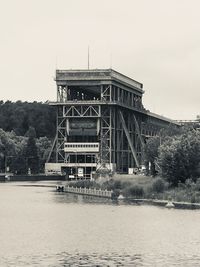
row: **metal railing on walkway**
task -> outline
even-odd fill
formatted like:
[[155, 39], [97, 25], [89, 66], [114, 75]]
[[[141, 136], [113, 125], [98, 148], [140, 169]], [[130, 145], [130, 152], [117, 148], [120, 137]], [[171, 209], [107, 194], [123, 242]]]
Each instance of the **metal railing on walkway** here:
[[63, 191], [63, 192], [79, 194], [94, 196], [102, 197], [107, 198], [111, 198], [112, 196], [113, 191], [97, 189], [95, 188], [85, 188], [69, 186], [64, 186]]

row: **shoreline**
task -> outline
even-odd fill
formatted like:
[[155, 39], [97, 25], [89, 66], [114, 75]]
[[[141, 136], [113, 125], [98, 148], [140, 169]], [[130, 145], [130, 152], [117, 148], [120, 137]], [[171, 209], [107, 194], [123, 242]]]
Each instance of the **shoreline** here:
[[[170, 202], [167, 200], [149, 199], [126, 199], [125, 197], [124, 201], [127, 202], [132, 202], [138, 204], [146, 204], [150, 205], [166, 207], [167, 209], [166, 205]], [[181, 202], [175, 201], [171, 200], [173, 201], [169, 201], [175, 206], [172, 208], [177, 209], [200, 209], [200, 203]]]
[[50, 175], [42, 174], [20, 175], [2, 174], [4, 175], [0, 175], [0, 182], [29, 182], [50, 181], [65, 181], [65, 176], [63, 175]]
[[[114, 198], [109, 198], [121, 204], [128, 204], [149, 205], [158, 206], [167, 208], [166, 206], [169, 202], [169, 200], [162, 200], [149, 198], [133, 198], [129, 197], [129, 198], [124, 197], [123, 199], [117, 199], [117, 197], [112, 197]], [[194, 203], [179, 201], [175, 201], [171, 200], [170, 202], [173, 203], [174, 207], [172, 208], [177, 209], [182, 209], [195, 210], [199, 210], [200, 208], [200, 203]], [[24, 184], [19, 186], [30, 187], [42, 187], [55, 188], [55, 192], [59, 192], [56, 189], [56, 183], [55, 185], [49, 184]], [[97, 197], [102, 198], [102, 196], [88, 194], [88, 195], [79, 192], [75, 192], [63, 191], [65, 192], [60, 192], [58, 193], [65, 194], [72, 194], [88, 196], [93, 197]], [[21, 181], [17, 180], [19, 181], [10, 181], [5, 183], [20, 182], [43, 182], [43, 181], [42, 180], [38, 181], [30, 181], [32, 180]], [[44, 183], [49, 181], [46, 181], [44, 179]], [[60, 180], [56, 180], [59, 182], [60, 182]], [[103, 197], [106, 198], [108, 197]]]

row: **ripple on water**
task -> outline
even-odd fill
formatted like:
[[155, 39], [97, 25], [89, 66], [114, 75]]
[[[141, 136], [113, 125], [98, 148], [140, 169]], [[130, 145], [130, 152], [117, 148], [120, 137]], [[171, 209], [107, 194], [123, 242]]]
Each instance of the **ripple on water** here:
[[200, 239], [199, 235], [200, 229], [200, 212], [189, 210], [167, 210], [162, 208], [147, 206], [117, 205], [108, 200], [97, 199], [75, 195], [58, 194], [48, 188], [32, 187], [21, 187], [10, 184], [3, 184], [0, 188], [0, 266], [16, 267], [35, 266], [49, 267], [64, 266], [167, 266], [200, 266]]
[[155, 255], [141, 255], [137, 254], [133, 255], [113, 253], [109, 253], [101, 255], [97, 253], [86, 254], [74, 253], [76, 254], [71, 254], [64, 252], [59, 253], [48, 255], [35, 255], [29, 256], [27, 255], [15, 256], [7, 258], [5, 257], [0, 259], [0, 266], [18, 267], [33, 266], [53, 267], [60, 266], [64, 267], [71, 266], [77, 267], [79, 266], [84, 267], [88, 267], [92, 266], [97, 267], [97, 266], [101, 267], [110, 266], [108, 267], [121, 266], [125, 266], [129, 267], [134, 266], [167, 266], [185, 266], [183, 267], [199, 266], [200, 258], [198, 255], [193, 255], [192, 257], [181, 255], [168, 255], [170, 254], [162, 255], [158, 255], [157, 259]]
[[143, 266], [141, 258], [137, 255], [133, 256], [134, 255], [125, 255], [127, 254], [122, 255], [115, 253], [111, 254], [111, 253], [101, 255], [97, 253], [87, 254], [79, 254], [81, 253], [71, 254], [67, 253], [63, 252], [64, 253], [60, 253], [48, 255], [35, 255], [29, 256], [27, 255], [15, 256], [7, 258], [5, 257], [0, 259], [0, 266], [7, 266], [11, 267], [13, 266], [17, 267], [34, 266], [55, 267], [56, 266], [81, 266], [83, 267], [96, 266]]

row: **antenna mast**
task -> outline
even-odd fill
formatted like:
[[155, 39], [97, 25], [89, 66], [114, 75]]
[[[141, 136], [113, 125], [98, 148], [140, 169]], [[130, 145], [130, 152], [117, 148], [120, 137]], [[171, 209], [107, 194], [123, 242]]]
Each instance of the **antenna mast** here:
[[90, 58], [89, 49], [89, 45], [88, 47], [88, 69], [89, 71]]

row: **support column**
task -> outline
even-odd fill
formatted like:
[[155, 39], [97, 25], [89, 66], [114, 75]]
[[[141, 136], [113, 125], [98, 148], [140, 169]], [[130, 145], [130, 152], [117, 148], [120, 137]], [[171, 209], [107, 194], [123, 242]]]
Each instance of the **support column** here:
[[137, 157], [137, 153], [131, 141], [131, 139], [127, 128], [126, 125], [123, 115], [120, 109], [119, 111], [120, 117], [124, 131], [127, 138], [128, 142], [129, 145], [133, 156], [137, 167], [141, 166], [140, 165]]

